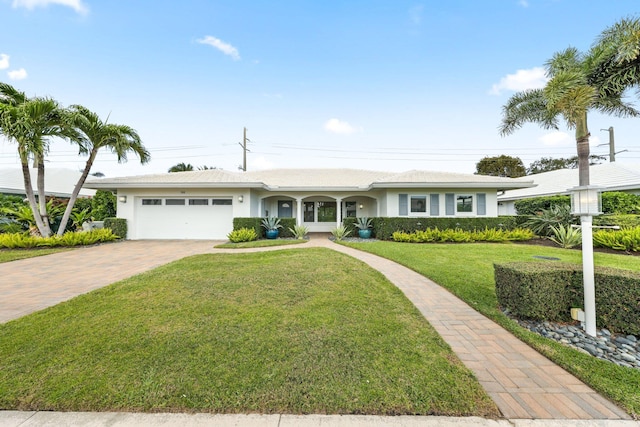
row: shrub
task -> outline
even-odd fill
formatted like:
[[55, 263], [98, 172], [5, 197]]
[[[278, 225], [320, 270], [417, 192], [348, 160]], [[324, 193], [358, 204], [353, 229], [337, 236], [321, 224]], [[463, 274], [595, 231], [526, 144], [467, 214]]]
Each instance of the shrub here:
[[[584, 293], [583, 286], [582, 267], [578, 265], [546, 262], [518, 262], [499, 265], [494, 265], [496, 292], [499, 304], [518, 317], [538, 320], [571, 321], [570, 308], [583, 306]], [[595, 267], [595, 276], [597, 320], [598, 325], [614, 331], [627, 334], [640, 335], [640, 272], [600, 267]]]
[[121, 238], [126, 239], [127, 235], [127, 223], [126, 219], [120, 218], [105, 218], [104, 223], [104, 228], [109, 229], [118, 237]]
[[[373, 231], [377, 238], [383, 240], [389, 240], [393, 239], [393, 233], [399, 231], [401, 232], [412, 233], [416, 231], [437, 228], [441, 230], [452, 229], [460, 229], [466, 231], [470, 231], [488, 229], [501, 229], [510, 230], [516, 228], [515, 216], [502, 216], [500, 217], [478, 218], [435, 217], [419, 218], [381, 217], [372, 218]], [[346, 226], [352, 222], [355, 218], [349, 218], [344, 221]]]
[[593, 217], [593, 222], [594, 226], [617, 226], [623, 228], [631, 228], [640, 227], [640, 215], [626, 214], [612, 214], [608, 215], [604, 215], [598, 216]]
[[296, 227], [296, 219], [294, 218], [280, 218], [280, 224], [282, 225], [282, 229], [280, 231], [280, 237], [286, 238], [290, 238], [295, 237], [295, 236], [292, 230]]
[[77, 246], [82, 245], [91, 245], [97, 243], [112, 241], [118, 238], [110, 229], [97, 229], [85, 232], [68, 232], [61, 236], [55, 235], [51, 237], [45, 238], [33, 236], [23, 233], [7, 234], [0, 235], [0, 248], [4, 248], [15, 249], [19, 248], [24, 249], [39, 247]]
[[593, 240], [594, 246], [608, 248], [616, 250], [631, 251], [637, 252], [640, 251], [640, 227], [635, 227], [637, 228], [618, 230], [597, 230], [593, 232]]
[[301, 225], [296, 225], [292, 228], [288, 228], [288, 230], [292, 233], [295, 238], [300, 240], [305, 238], [307, 235], [309, 231], [308, 227]]
[[617, 214], [640, 214], [640, 195], [630, 194], [632, 193], [616, 192], [604, 192], [602, 195], [602, 209], [604, 213]]
[[553, 235], [553, 228], [557, 228], [561, 225], [568, 227], [572, 224], [576, 224], [579, 220], [579, 218], [571, 214], [569, 206], [559, 205], [548, 209], [544, 209], [536, 214], [531, 216], [522, 226], [529, 228], [537, 235], [547, 237]]
[[331, 233], [334, 237], [336, 241], [340, 241], [351, 233], [350, 229], [349, 231], [345, 226], [341, 226], [332, 230]]
[[101, 221], [116, 216], [116, 196], [111, 191], [101, 190], [97, 190], [95, 194], [91, 199], [91, 214], [95, 221]]
[[515, 201], [514, 205], [518, 215], [535, 215], [544, 210], [548, 210], [553, 207], [562, 206], [570, 207], [570, 196], [566, 195], [558, 195], [554, 196], [550, 196], [529, 198]]
[[522, 240], [529, 240], [533, 238], [533, 234], [530, 230], [524, 229], [507, 230], [486, 228], [483, 230], [467, 231], [459, 229], [452, 229], [440, 230], [436, 228], [423, 230], [419, 230], [412, 233], [408, 233], [399, 231], [392, 234], [392, 239], [397, 242], [418, 243], [457, 242], [475, 242], [479, 241], [494, 242], [498, 242]]
[[558, 227], [551, 227], [553, 234], [549, 239], [563, 248], [568, 249], [572, 248], [581, 244], [582, 240], [582, 235], [580, 230], [576, 228], [570, 226], [566, 227], [561, 223]]
[[258, 217], [237, 217], [233, 219], [233, 229], [236, 230], [243, 228], [250, 228], [255, 230], [257, 236], [263, 236], [263, 229], [261, 225], [262, 218]]
[[233, 243], [248, 242], [256, 240], [259, 237], [253, 228], [239, 228], [241, 229], [234, 230], [227, 235], [228, 239]]

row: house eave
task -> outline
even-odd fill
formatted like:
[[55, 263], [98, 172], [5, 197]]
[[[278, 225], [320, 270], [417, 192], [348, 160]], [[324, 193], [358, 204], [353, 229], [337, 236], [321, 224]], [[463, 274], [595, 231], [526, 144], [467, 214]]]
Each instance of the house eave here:
[[267, 187], [262, 183], [222, 183], [200, 182], [152, 183], [103, 183], [94, 182], [90, 183], [86, 183], [83, 187], [93, 189], [101, 189], [115, 191], [119, 189], [148, 189], [171, 188], [205, 188], [228, 189], [250, 189], [255, 188], [264, 189]]
[[494, 189], [498, 191], [509, 190], [533, 187], [536, 185], [531, 180], [526, 182], [503, 183], [477, 182], [409, 182], [387, 183], [374, 183], [371, 188], [391, 188], [395, 189], [402, 188], [437, 188], [441, 189], [446, 188], [462, 188], [485, 189]]

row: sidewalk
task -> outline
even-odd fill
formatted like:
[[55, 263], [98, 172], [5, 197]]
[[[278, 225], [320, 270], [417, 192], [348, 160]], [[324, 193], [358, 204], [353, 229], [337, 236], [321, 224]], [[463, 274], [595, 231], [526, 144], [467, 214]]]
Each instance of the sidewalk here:
[[625, 412], [595, 392], [573, 376], [545, 358], [440, 286], [407, 268], [380, 257], [333, 243], [324, 236], [316, 236], [306, 244], [243, 250], [212, 249], [214, 242], [182, 241], [130, 241], [109, 245], [105, 245], [8, 263], [0, 264], [0, 322], [21, 316], [185, 256], [201, 253], [235, 253], [316, 247], [323, 247], [338, 251], [363, 261], [383, 274], [407, 296], [433, 326], [468, 368], [473, 371], [480, 383], [496, 403], [505, 418], [497, 421], [477, 418], [340, 416], [246, 415], [78, 413], [0, 411], [0, 426], [37, 426], [72, 425], [95, 426], [161, 425], [272, 426], [469, 426], [473, 425], [500, 426], [627, 426], [640, 427], [640, 422], [631, 421]]

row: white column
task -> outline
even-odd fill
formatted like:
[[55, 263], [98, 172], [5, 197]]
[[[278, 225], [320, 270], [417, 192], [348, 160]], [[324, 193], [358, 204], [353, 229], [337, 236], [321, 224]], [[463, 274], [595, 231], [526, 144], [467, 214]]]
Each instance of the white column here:
[[303, 219], [303, 215], [302, 204], [303, 206], [302, 198], [296, 198], [296, 224], [300, 226], [301, 224], [302, 226]]
[[580, 216], [581, 219], [583, 275], [584, 291], [585, 330], [587, 334], [595, 337], [597, 335], [596, 320], [595, 291], [594, 268], [593, 246], [592, 233], [592, 217], [588, 215]]
[[337, 225], [336, 223], [336, 228], [339, 228], [342, 224], [341, 218], [342, 216], [342, 208], [341, 204], [342, 200], [341, 198], [336, 198], [336, 204], [337, 208], [336, 215], [336, 219]]

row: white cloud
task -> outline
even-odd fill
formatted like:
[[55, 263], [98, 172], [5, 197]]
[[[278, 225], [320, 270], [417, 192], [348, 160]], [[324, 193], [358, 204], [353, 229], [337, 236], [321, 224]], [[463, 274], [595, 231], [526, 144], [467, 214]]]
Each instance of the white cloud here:
[[27, 71], [23, 68], [19, 68], [21, 69], [9, 71], [7, 72], [8, 76], [11, 80], [22, 80], [27, 78]]
[[519, 0], [518, 4], [523, 7], [526, 8], [530, 5], [529, 4], [527, 0]]
[[544, 87], [548, 80], [545, 74], [544, 68], [540, 67], [535, 67], [531, 69], [519, 70], [514, 74], [509, 74], [501, 79], [499, 83], [493, 85], [490, 94], [495, 95], [500, 95], [503, 90], [514, 91], [521, 91], [529, 89], [536, 89]]
[[89, 10], [87, 6], [83, 2], [83, 0], [13, 0], [12, 6], [15, 8], [23, 7], [27, 9], [32, 10], [37, 7], [46, 7], [52, 4], [70, 7], [78, 13], [83, 15], [87, 14]]
[[7, 69], [9, 66], [9, 55], [5, 54], [0, 54], [0, 70], [5, 69]]
[[209, 45], [219, 50], [225, 54], [232, 57], [236, 61], [241, 59], [238, 50], [233, 46], [215, 37], [211, 36], [206, 36], [202, 39], [198, 39], [197, 42], [203, 44]]
[[359, 130], [351, 125], [347, 122], [334, 118], [330, 118], [324, 125], [324, 129], [329, 132], [340, 134], [348, 135], [353, 133]]
[[546, 146], [564, 146], [572, 144], [574, 142], [571, 136], [565, 132], [557, 131], [552, 132], [542, 136], [538, 139]]

